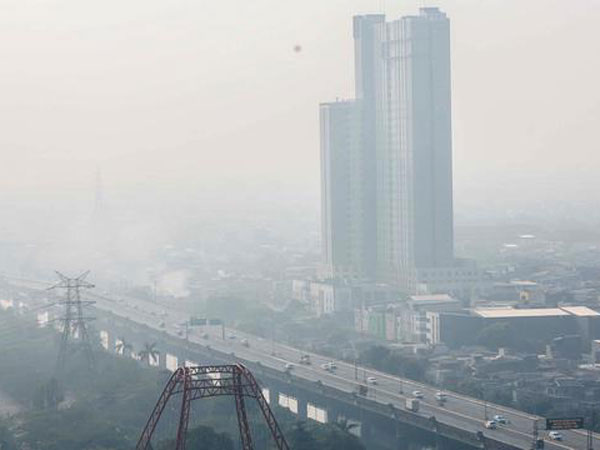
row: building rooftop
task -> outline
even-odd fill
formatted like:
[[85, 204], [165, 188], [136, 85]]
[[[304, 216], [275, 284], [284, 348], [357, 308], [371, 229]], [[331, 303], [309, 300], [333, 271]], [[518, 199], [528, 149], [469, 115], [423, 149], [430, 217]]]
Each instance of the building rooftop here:
[[588, 307], [584, 306], [562, 306], [559, 308], [571, 314], [576, 316], [587, 317], [600, 316], [600, 313]]
[[556, 308], [518, 308], [508, 307], [486, 308], [485, 307], [472, 309], [474, 314], [484, 318], [509, 318], [532, 317], [553, 317], [568, 316], [591, 317], [600, 316], [599, 312], [585, 306], [565, 306]]
[[477, 308], [473, 310], [473, 313], [484, 318], [508, 318], [531, 317], [549, 317], [568, 316], [572, 314], [559, 308], [528, 308], [519, 309], [508, 307], [504, 307], [502, 308]]
[[456, 302], [457, 300], [447, 294], [429, 294], [425, 295], [414, 295], [410, 296], [410, 300], [414, 302]]

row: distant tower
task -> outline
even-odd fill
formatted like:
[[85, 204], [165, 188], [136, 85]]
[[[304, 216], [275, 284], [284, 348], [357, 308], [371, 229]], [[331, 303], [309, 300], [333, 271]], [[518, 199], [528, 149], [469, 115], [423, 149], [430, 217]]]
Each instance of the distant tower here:
[[451, 117], [450, 42], [449, 21], [446, 15], [437, 8], [421, 8], [418, 16], [408, 16], [388, 23], [378, 31], [381, 42], [381, 68], [379, 78], [382, 82], [378, 103], [380, 107], [378, 117], [382, 125], [381, 146], [378, 153], [381, 162], [378, 166], [378, 221], [383, 224], [378, 235], [381, 269], [390, 271], [383, 278], [398, 282], [412, 290], [419, 272], [454, 265], [453, 234], [453, 203]]
[[423, 282], [429, 285], [462, 275], [457, 273], [454, 255], [451, 107], [450, 25], [446, 14], [437, 8], [422, 7], [417, 14], [387, 22], [383, 14], [354, 16], [353, 29], [355, 61], [355, 101], [321, 104], [321, 146], [323, 259], [333, 277], [356, 273], [358, 277], [392, 284], [412, 292]]
[[64, 315], [58, 319], [62, 324], [62, 332], [59, 351], [57, 361], [56, 372], [59, 373], [63, 371], [69, 352], [75, 351], [78, 347], [82, 349], [86, 356], [91, 369], [94, 364], [93, 353], [87, 326], [87, 322], [94, 319], [88, 316], [84, 316], [84, 307], [94, 303], [93, 301], [81, 301], [80, 288], [91, 288], [95, 286], [85, 280], [90, 271], [87, 271], [75, 278], [69, 278], [59, 272], [56, 272], [61, 281], [48, 289], [66, 289], [65, 299], [58, 303], [65, 306]]

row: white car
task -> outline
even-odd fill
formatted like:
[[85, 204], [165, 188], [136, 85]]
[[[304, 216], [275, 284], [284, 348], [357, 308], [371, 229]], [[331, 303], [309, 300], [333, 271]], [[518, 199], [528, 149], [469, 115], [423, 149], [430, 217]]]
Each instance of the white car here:
[[562, 441], [563, 440], [563, 436], [561, 432], [557, 431], [550, 431], [548, 435], [548, 437], [552, 440]]
[[492, 429], [492, 430], [497, 428], [497, 424], [496, 421], [493, 420], [489, 420], [485, 422], [484, 425], [486, 429]]
[[412, 396], [417, 399], [422, 399], [424, 398], [424, 394], [420, 391], [418, 390], [416, 390], [412, 392]]
[[294, 368], [294, 364], [290, 363], [286, 363], [284, 367], [286, 371], [288, 371]]
[[501, 415], [495, 415], [493, 418], [493, 420], [499, 424], [507, 424], [508, 422], [507, 418], [505, 416]]
[[447, 395], [444, 393], [440, 391], [437, 391], [435, 395], [436, 400], [440, 401], [444, 401], [447, 399]]
[[332, 363], [323, 363], [325, 364], [321, 364], [321, 368], [324, 370], [331, 372], [335, 367], [330, 364]]
[[377, 378], [372, 376], [369, 377], [368, 376], [366, 380], [368, 384], [375, 385], [377, 384]]

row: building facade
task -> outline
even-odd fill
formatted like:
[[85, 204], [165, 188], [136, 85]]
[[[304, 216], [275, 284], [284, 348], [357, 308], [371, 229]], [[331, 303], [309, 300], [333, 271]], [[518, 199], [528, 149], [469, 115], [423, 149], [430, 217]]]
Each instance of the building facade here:
[[367, 258], [368, 246], [368, 231], [366, 227], [365, 201], [362, 147], [361, 143], [360, 106], [356, 101], [339, 101], [320, 105], [321, 189], [321, 225], [323, 268], [321, 275], [326, 278], [362, 279], [367, 275], [369, 264]]
[[[414, 293], [423, 274], [442, 267], [446, 273], [454, 266], [453, 231], [451, 107], [450, 47], [449, 20], [438, 8], [421, 8], [419, 14], [387, 22], [384, 15], [355, 16], [353, 24], [355, 64], [356, 101], [321, 105], [321, 125], [323, 258], [331, 276], [353, 276], [392, 284]], [[335, 219], [336, 200], [348, 223], [337, 229]], [[347, 248], [339, 254], [335, 252], [336, 232]], [[336, 111], [351, 119], [331, 120]], [[345, 171], [348, 175], [343, 179], [336, 179], [335, 173]], [[332, 154], [341, 154], [339, 159], [332, 158]], [[334, 142], [333, 136], [344, 136]]]

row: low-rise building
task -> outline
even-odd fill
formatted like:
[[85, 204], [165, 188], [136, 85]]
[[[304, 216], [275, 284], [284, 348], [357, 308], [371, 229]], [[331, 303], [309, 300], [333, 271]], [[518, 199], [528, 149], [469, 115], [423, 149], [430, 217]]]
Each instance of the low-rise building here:
[[404, 342], [427, 343], [431, 343], [432, 339], [432, 333], [436, 332], [430, 323], [431, 317], [431, 313], [442, 312], [456, 312], [461, 310], [461, 302], [458, 300], [446, 294], [439, 294], [435, 295], [416, 295], [410, 296], [408, 300], [402, 303], [399, 313], [398, 339]]

